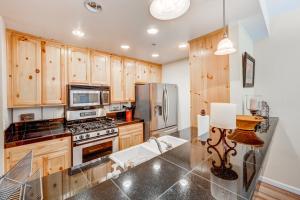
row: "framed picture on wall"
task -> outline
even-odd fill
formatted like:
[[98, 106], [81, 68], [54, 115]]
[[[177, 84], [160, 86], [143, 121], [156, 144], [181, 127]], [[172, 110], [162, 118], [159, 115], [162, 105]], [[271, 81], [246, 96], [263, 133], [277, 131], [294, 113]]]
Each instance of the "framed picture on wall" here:
[[243, 55], [243, 87], [245, 88], [250, 87], [254, 87], [255, 68], [255, 59], [246, 52]]

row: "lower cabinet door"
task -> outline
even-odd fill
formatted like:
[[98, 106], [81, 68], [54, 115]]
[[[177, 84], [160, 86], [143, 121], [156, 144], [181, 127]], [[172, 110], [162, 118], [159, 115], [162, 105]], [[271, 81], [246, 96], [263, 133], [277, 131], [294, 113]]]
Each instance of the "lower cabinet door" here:
[[57, 152], [49, 154], [43, 157], [43, 161], [44, 173], [45, 176], [61, 171], [69, 167], [70, 167], [70, 156], [68, 153], [68, 151], [59, 151], [61, 152]]
[[138, 132], [131, 134], [131, 146], [133, 146], [143, 143], [143, 132]]
[[131, 136], [132, 135], [129, 134], [125, 135], [119, 136], [119, 150], [122, 150], [130, 147], [131, 145]]

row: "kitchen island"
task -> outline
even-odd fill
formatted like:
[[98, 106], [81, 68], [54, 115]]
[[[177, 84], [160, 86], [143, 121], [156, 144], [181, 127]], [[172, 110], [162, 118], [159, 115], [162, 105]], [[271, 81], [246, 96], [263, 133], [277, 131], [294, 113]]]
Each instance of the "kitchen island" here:
[[112, 178], [107, 180], [107, 173], [111, 172], [110, 161], [107, 157], [95, 163], [93, 167], [86, 169], [81, 167], [75, 172], [71, 170], [66, 170], [43, 178], [44, 199], [63, 199], [67, 198], [76, 199], [251, 199], [256, 188], [256, 184], [270, 143], [278, 122], [278, 118], [270, 118], [268, 129], [264, 126], [261, 130], [256, 132], [257, 136], [265, 142], [262, 146], [251, 146], [238, 143], [234, 149], [229, 151], [221, 144], [212, 149], [206, 141], [208, 137], [213, 139], [212, 143], [218, 140], [219, 133], [210, 133], [206, 136], [198, 137], [198, 133], [196, 128], [190, 128], [171, 134], [173, 136], [188, 140], [189, 141], [152, 159], [121, 173], [118, 177]]

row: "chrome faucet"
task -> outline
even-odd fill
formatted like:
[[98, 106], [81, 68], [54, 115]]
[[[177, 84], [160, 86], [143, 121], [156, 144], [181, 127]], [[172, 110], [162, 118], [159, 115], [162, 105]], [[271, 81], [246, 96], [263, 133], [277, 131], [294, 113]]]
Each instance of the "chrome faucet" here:
[[152, 139], [155, 141], [161, 154], [163, 153], [163, 151], [161, 147], [160, 143], [157, 138], [152, 136], [153, 137], [151, 137], [147, 140], [150, 141]]

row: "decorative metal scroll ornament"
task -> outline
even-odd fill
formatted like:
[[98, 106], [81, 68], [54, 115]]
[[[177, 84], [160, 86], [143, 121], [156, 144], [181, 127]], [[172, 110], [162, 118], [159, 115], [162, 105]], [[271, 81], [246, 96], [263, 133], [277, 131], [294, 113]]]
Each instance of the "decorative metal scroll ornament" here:
[[[222, 179], [227, 180], [235, 180], [238, 178], [238, 174], [233, 170], [232, 169], [232, 165], [228, 160], [229, 155], [234, 156], [238, 153], [235, 149], [235, 148], [237, 144], [236, 142], [232, 141], [233, 146], [231, 146], [227, 143], [226, 139], [226, 135], [228, 132], [228, 134], [232, 133], [232, 130], [224, 129], [213, 127], [212, 129], [212, 133], [216, 133], [216, 128], [220, 133], [220, 137], [217, 143], [216, 144], [212, 144], [212, 139], [210, 138], [207, 139], [208, 147], [207, 146], [207, 151], [210, 155], [214, 152], [211, 150], [214, 150], [217, 154], [220, 160], [220, 164], [218, 167], [215, 160], [212, 161], [212, 165], [211, 172], [216, 176]], [[223, 147], [224, 147], [224, 151], [223, 156], [216, 147], [222, 143]]]

